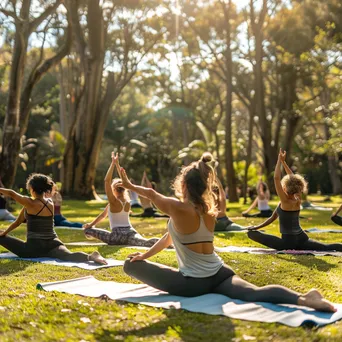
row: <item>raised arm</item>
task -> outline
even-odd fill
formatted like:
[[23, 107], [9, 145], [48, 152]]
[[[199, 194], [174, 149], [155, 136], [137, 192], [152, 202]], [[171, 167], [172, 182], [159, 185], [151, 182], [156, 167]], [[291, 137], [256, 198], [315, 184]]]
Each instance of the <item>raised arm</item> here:
[[0, 188], [0, 194], [4, 195], [5, 196], [10, 197], [16, 201], [17, 202], [26, 207], [27, 206], [28, 206], [32, 203], [32, 199], [30, 197], [24, 196], [12, 190], [3, 188]]
[[10, 225], [5, 231], [0, 232], [0, 236], [4, 236], [6, 235], [18, 227], [23, 223], [25, 222], [25, 216], [24, 214], [25, 208], [22, 208], [22, 209], [19, 214], [16, 220], [12, 223]]
[[129, 255], [130, 258], [131, 256], [131, 262], [142, 260], [149, 258], [158, 253], [172, 244], [172, 240], [170, 235], [168, 232], [159, 240], [147, 251], [145, 253], [137, 252]]
[[285, 201], [289, 199], [283, 189], [281, 182], [281, 168], [282, 160], [285, 160], [286, 154], [286, 152], [283, 152], [281, 148], [278, 155], [277, 165], [276, 163], [276, 165], [274, 175], [274, 180], [276, 191], [281, 201]]
[[275, 208], [275, 210], [273, 212], [271, 217], [270, 217], [262, 223], [260, 225], [247, 227], [247, 230], [257, 230], [267, 226], [274, 222], [278, 217], [278, 215]]
[[92, 222], [84, 224], [83, 227], [84, 228], [90, 228], [94, 226], [98, 223], [102, 221], [103, 219], [107, 217], [108, 213], [108, 208], [109, 204], [108, 204], [102, 213], [99, 214]]
[[288, 175], [293, 174], [293, 172], [289, 166], [287, 164], [285, 158], [286, 160], [286, 151], [283, 151], [281, 158], [281, 162], [285, 170], [285, 171]]
[[117, 200], [113, 193], [111, 184], [112, 182], [113, 175], [116, 165], [116, 161], [118, 158], [118, 154], [115, 155], [113, 151], [111, 155], [112, 160], [104, 180], [105, 186], [105, 190], [109, 203], [115, 203]]
[[147, 198], [155, 204], [158, 209], [167, 214], [171, 216], [178, 212], [180, 207], [181, 203], [178, 199], [173, 198], [164, 196], [153, 189], [135, 185], [130, 182], [124, 169], [121, 167], [122, 182], [122, 186], [129, 190], [136, 192], [140, 196]]

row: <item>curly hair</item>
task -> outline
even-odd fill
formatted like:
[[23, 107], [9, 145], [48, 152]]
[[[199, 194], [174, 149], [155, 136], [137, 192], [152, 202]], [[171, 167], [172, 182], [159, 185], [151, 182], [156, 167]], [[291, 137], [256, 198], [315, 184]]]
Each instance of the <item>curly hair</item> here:
[[130, 202], [130, 197], [128, 191], [123, 187], [119, 185], [122, 181], [120, 178], [114, 178], [111, 185], [113, 190], [115, 189], [118, 193], [123, 193], [123, 195], [124, 199], [128, 202]]
[[26, 185], [27, 190], [30, 190], [30, 187], [36, 194], [41, 195], [47, 193], [51, 193], [55, 184], [51, 178], [50, 177], [43, 174], [35, 173], [33, 173], [27, 178]]
[[203, 213], [207, 213], [213, 215], [217, 215], [216, 196], [212, 190], [216, 178], [214, 169], [209, 163], [213, 160], [213, 156], [207, 152], [202, 155], [199, 161], [193, 162], [189, 166], [184, 166], [174, 180], [172, 186], [175, 192], [175, 195], [182, 200], [184, 199], [184, 194], [183, 187], [186, 187], [188, 199], [197, 207], [201, 209]]
[[303, 176], [302, 176], [298, 174], [289, 174], [291, 175], [287, 175], [282, 178], [281, 183], [287, 194], [292, 195], [296, 194], [305, 193], [307, 192], [307, 183]]

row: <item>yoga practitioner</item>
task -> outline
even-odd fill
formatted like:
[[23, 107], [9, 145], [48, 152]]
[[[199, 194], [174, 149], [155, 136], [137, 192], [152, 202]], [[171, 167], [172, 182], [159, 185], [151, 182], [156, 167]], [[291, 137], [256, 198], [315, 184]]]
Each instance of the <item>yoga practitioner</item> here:
[[[215, 220], [217, 210], [212, 192], [212, 188], [215, 178], [215, 173], [212, 167], [207, 164], [212, 158], [210, 154], [204, 154], [200, 160], [184, 167], [176, 178], [173, 185], [176, 195], [179, 199], [164, 196], [152, 189], [131, 184], [124, 169], [120, 169], [123, 185], [127, 190], [132, 190], [149, 199], [163, 212], [169, 215], [168, 232], [150, 249], [144, 253], [132, 253], [124, 264], [124, 271], [129, 275], [153, 287], [171, 294], [190, 297], [211, 293], [217, 293], [233, 298], [253, 302], [264, 302], [294, 304], [303, 305], [323, 311], [336, 311], [332, 304], [323, 298], [317, 290], [312, 290], [303, 295], [279, 285], [274, 285], [259, 287], [240, 278], [229, 266], [225, 265], [222, 259], [215, 253], [213, 244]], [[179, 270], [145, 260], [168, 247], [172, 242], [175, 248], [178, 262]]]
[[226, 214], [226, 199], [225, 192], [221, 183], [219, 179], [217, 178], [216, 177], [216, 182], [217, 184], [213, 186], [213, 191], [216, 195], [216, 205], [218, 210], [217, 219], [216, 217], [215, 231], [240, 231], [245, 229], [246, 228], [242, 226], [235, 223], [228, 218]]
[[[50, 194], [53, 188], [54, 184], [50, 177], [40, 174], [33, 174], [28, 177], [26, 186], [32, 197], [23, 196], [12, 190], [0, 188], [0, 193], [13, 198], [17, 202], [24, 206], [19, 215], [16, 221], [11, 224], [6, 231], [0, 231], [0, 245], [6, 248], [13, 253], [20, 257], [27, 258], [47, 257], [56, 258], [64, 261], [83, 262], [93, 261], [100, 264], [107, 264], [106, 260], [96, 251], [89, 255], [82, 252], [70, 252], [59, 239], [53, 227], [53, 218], [54, 206], [52, 200], [46, 197], [46, 194]], [[27, 224], [27, 242], [6, 235], [26, 220]]]
[[68, 221], [62, 214], [61, 211], [62, 202], [63, 200], [61, 195], [59, 191], [58, 190], [57, 185], [55, 185], [52, 191], [51, 196], [52, 199], [54, 204], [54, 222], [55, 226], [60, 226], [76, 228], [82, 228], [83, 224], [81, 223]]
[[[268, 247], [279, 250], [290, 249], [305, 250], [328, 251], [342, 251], [342, 243], [325, 244], [318, 242], [309, 238], [307, 234], [302, 229], [299, 220], [301, 200], [302, 193], [306, 191], [307, 184], [302, 175], [294, 174], [285, 161], [286, 156], [286, 152], [280, 149], [274, 175], [274, 180], [277, 193], [281, 201], [270, 218], [260, 225], [248, 227], [248, 237], [253, 240]], [[276, 236], [263, 233], [256, 230], [267, 226], [276, 220], [279, 216], [279, 221], [281, 238]], [[281, 179], [281, 165], [283, 165], [287, 175]]]
[[[269, 217], [272, 215], [272, 211], [268, 204], [270, 197], [270, 193], [267, 184], [264, 182], [260, 181], [257, 186], [257, 196], [256, 198], [251, 205], [246, 211], [242, 212], [243, 217]], [[260, 212], [255, 214], [249, 214], [249, 213], [252, 209], [256, 207], [257, 205]]]
[[342, 211], [342, 204], [337, 211], [333, 214], [332, 213], [331, 220], [336, 224], [342, 226], [342, 217], [337, 215]]
[[[101, 214], [90, 223], [88, 223], [83, 226], [85, 234], [87, 238], [96, 238], [110, 245], [121, 245], [152, 247], [159, 239], [155, 238], [147, 239], [141, 236], [132, 226], [129, 219], [130, 205], [130, 199], [127, 190], [121, 186], [121, 178], [117, 178], [112, 181], [113, 173], [118, 162], [118, 156], [113, 153], [112, 154], [112, 161], [105, 178], [105, 190], [109, 203]], [[111, 232], [104, 229], [94, 228], [92, 227], [104, 219], [108, 215], [110, 223]], [[120, 170], [119, 164], [117, 169]]]
[[[16, 219], [7, 209], [7, 202], [5, 198], [5, 197], [0, 195], [0, 221], [15, 221]], [[0, 178], [0, 187], [3, 188], [4, 188], [4, 186]]]
[[[130, 202], [131, 208], [142, 208], [142, 206], [139, 200], [139, 198], [138, 194], [132, 191], [129, 191]], [[131, 179], [131, 183], [135, 183], [133, 179]]]
[[[143, 213], [139, 214], [132, 215], [132, 217], [141, 217], [150, 218], [148, 217], [163, 218], [168, 217], [167, 215], [161, 214], [155, 209], [152, 202], [148, 199], [141, 196], [139, 196], [142, 208], [144, 209]], [[144, 187], [150, 188], [155, 190], [156, 189], [156, 185], [154, 182], [150, 182], [148, 178], [147, 177], [146, 171], [144, 171], [141, 183], [141, 186]]]

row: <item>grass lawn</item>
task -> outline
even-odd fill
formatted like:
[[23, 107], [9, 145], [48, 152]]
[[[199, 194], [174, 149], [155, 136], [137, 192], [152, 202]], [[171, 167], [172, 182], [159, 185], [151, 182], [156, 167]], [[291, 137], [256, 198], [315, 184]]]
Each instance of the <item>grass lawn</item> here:
[[[121, 282], [135, 282], [118, 267], [93, 271], [53, 266], [21, 261], [0, 260], [0, 341], [178, 341], [292, 341], [342, 341], [342, 321], [320, 329], [292, 328], [277, 324], [258, 323], [231, 319], [224, 317], [190, 313], [180, 310], [166, 310], [112, 301], [108, 301], [58, 293], [49, 293], [36, 290], [35, 286], [39, 282], [55, 281], [90, 275], [102, 280], [111, 280]], [[275, 283], [287, 286], [299, 292], [305, 292], [313, 287], [318, 289], [331, 301], [342, 303], [342, 259], [335, 257], [319, 257], [307, 256], [232, 254], [224, 253], [220, 256], [242, 277], [258, 285]], [[97, 202], [64, 201], [63, 214], [71, 220], [89, 222], [105, 205]], [[132, 222], [135, 228], [145, 236], [161, 236], [165, 230], [166, 219], [145, 219], [133, 218]], [[330, 220], [331, 211], [302, 211], [302, 228], [317, 227], [336, 227]], [[242, 233], [218, 233], [215, 238], [215, 245], [220, 246], [234, 245], [261, 247]], [[133, 250], [124, 248], [102, 246], [96, 247], [71, 247], [73, 251], [91, 252], [96, 248], [105, 256], [123, 260]], [[263, 219], [244, 219], [240, 214], [247, 206], [232, 204], [227, 214], [237, 223], [244, 225], [256, 224]], [[86, 241], [81, 230], [57, 230], [58, 235], [64, 242], [79, 241]], [[176, 267], [176, 259], [174, 253], [162, 252], [150, 260]], [[342, 234], [310, 234], [312, 238], [326, 242], [342, 241]], [[324, 203], [322, 197], [314, 196], [309, 199], [317, 204], [336, 208], [342, 200], [336, 197], [331, 203]], [[25, 238], [25, 225], [12, 233], [19, 238]], [[278, 235], [277, 221], [266, 230]], [[108, 228], [108, 221], [104, 221], [100, 226]], [[4, 229], [7, 225], [0, 222], [0, 229]], [[5, 252], [4, 248], [0, 246], [0, 252]], [[271, 202], [274, 207], [277, 202]]]

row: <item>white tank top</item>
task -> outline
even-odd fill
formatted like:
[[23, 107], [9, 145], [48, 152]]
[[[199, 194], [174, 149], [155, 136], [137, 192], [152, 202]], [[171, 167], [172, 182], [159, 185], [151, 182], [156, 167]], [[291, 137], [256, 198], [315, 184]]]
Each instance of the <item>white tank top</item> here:
[[269, 210], [270, 210], [270, 208], [268, 203], [268, 199], [263, 199], [265, 200], [258, 199], [258, 208], [260, 211]]
[[129, 212], [128, 212], [124, 210], [126, 203], [127, 202], [122, 202], [120, 201], [122, 205], [122, 209], [120, 212], [114, 213], [110, 211], [110, 206], [108, 209], [108, 215], [110, 223], [110, 227], [112, 230], [119, 227], [131, 227], [131, 224], [129, 218]]

